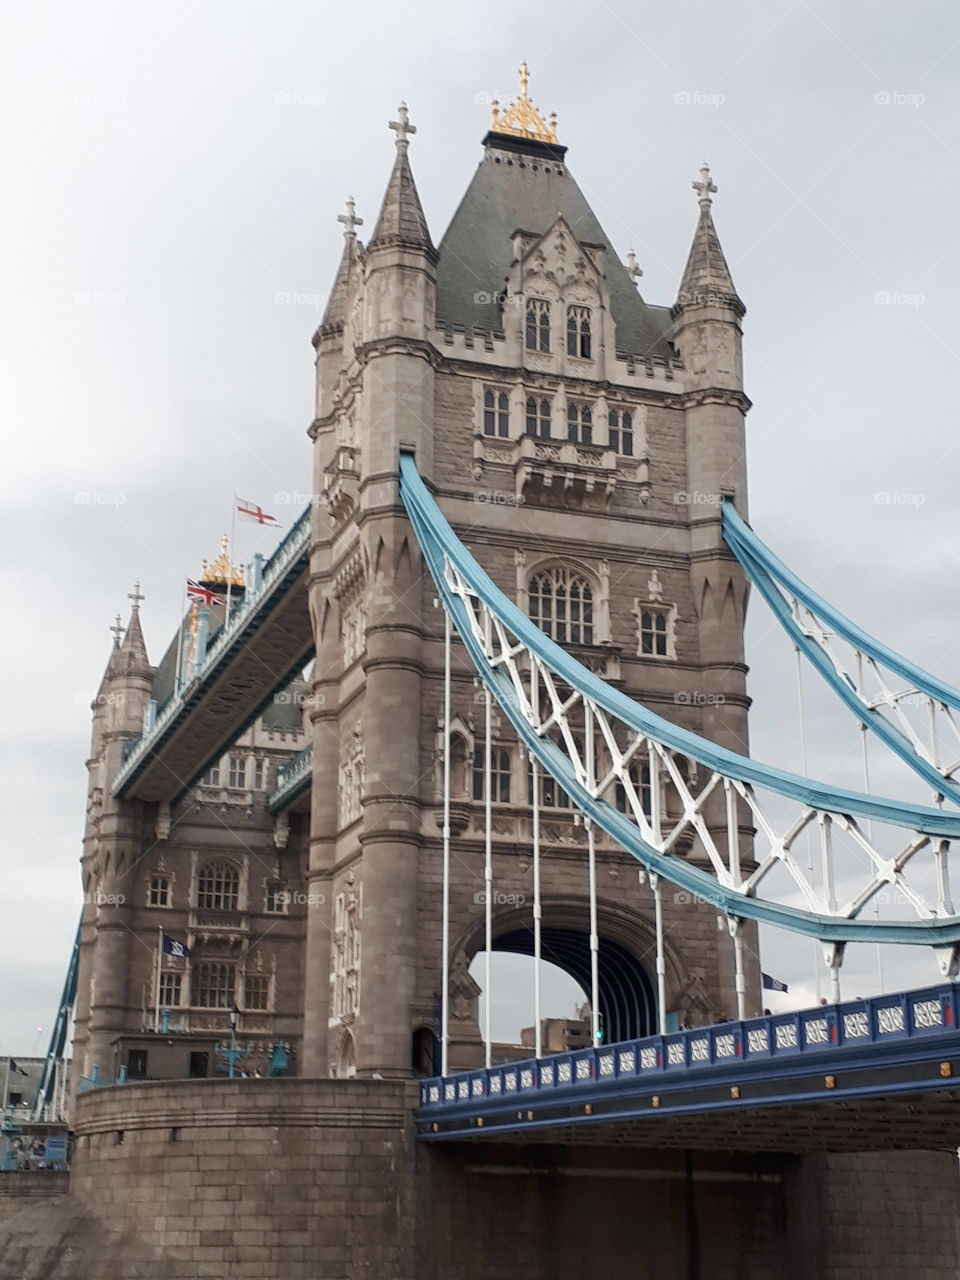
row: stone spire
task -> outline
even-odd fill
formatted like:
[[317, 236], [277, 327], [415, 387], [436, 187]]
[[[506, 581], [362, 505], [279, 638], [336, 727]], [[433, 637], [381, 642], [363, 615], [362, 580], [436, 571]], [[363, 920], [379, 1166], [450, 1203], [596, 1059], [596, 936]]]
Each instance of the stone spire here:
[[137, 582], [132, 593], [127, 596], [132, 602], [131, 614], [120, 650], [120, 667], [124, 675], [133, 675], [151, 677], [153, 672], [148, 656], [140, 622], [139, 605], [145, 598], [140, 591], [140, 583]]
[[697, 191], [700, 215], [675, 307], [716, 304], [729, 306], [742, 315], [745, 309], [737, 294], [713, 221], [711, 212], [712, 196], [718, 190], [712, 180], [709, 168], [705, 162], [701, 167], [699, 180], [692, 182], [692, 188]]
[[346, 321], [351, 278], [358, 255], [358, 243], [355, 228], [363, 225], [363, 219], [356, 216], [356, 203], [352, 196], [347, 199], [345, 213], [338, 216], [337, 221], [344, 225], [344, 247], [336, 275], [320, 325], [315, 336], [315, 345], [321, 336], [341, 331]]
[[424, 251], [435, 261], [438, 253], [432, 242], [408, 159], [409, 136], [416, 132], [416, 127], [410, 124], [408, 110], [405, 103], [401, 103], [398, 112], [398, 120], [390, 122], [390, 128], [396, 132], [396, 157], [375, 230], [367, 249], [385, 246], [398, 246]]
[[105, 686], [121, 673], [121, 641], [124, 631], [119, 613], [117, 614], [114, 623], [109, 629], [113, 636], [113, 643], [109, 659], [101, 681], [100, 691], [103, 692]]

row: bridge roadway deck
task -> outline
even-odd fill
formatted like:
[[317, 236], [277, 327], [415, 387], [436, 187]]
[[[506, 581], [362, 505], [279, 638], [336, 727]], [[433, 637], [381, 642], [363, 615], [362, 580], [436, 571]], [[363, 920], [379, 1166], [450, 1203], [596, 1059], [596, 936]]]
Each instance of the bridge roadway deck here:
[[418, 1139], [428, 1142], [462, 1141], [534, 1144], [574, 1143], [755, 1151], [858, 1151], [892, 1149], [956, 1149], [960, 1144], [960, 986], [947, 982], [932, 988], [697, 1029], [464, 1072], [423, 1081], [416, 1123]]
[[261, 588], [241, 605], [228, 628], [216, 635], [199, 674], [161, 709], [154, 726], [133, 744], [112, 788], [117, 795], [149, 801], [171, 801], [181, 794], [259, 715], [278, 689], [283, 687], [309, 659], [314, 650], [307, 589], [309, 557], [310, 509], [303, 513], [264, 568]]

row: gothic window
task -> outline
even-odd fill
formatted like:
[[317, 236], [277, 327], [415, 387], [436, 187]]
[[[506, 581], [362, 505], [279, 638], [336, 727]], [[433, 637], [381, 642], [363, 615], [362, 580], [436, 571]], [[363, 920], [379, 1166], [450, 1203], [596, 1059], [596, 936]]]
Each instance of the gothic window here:
[[197, 888], [197, 905], [199, 909], [214, 910], [237, 910], [239, 898], [239, 873], [234, 865], [225, 861], [216, 861], [204, 865], [199, 872]]
[[211, 766], [204, 778], [205, 785], [216, 787], [220, 785], [220, 766], [218, 762]]
[[507, 438], [509, 435], [509, 396], [505, 392], [487, 388], [484, 393], [483, 431], [485, 436]]
[[148, 905], [152, 907], [170, 907], [170, 885], [167, 876], [153, 875], [150, 880], [148, 896]]
[[549, 352], [551, 343], [550, 326], [550, 303], [544, 299], [531, 298], [527, 300], [526, 310], [525, 342], [527, 350], [543, 352]]
[[668, 610], [651, 607], [644, 607], [639, 612], [639, 654], [646, 656], [669, 656], [670, 648], [670, 618]]
[[244, 983], [244, 1008], [249, 1011], [264, 1011], [268, 1009], [269, 985], [269, 980], [266, 976], [256, 975], [246, 975]]
[[551, 401], [545, 398], [527, 397], [526, 406], [525, 428], [528, 435], [544, 439], [549, 439], [551, 434], [551, 424], [552, 412]]
[[255, 757], [253, 761], [253, 790], [265, 790], [267, 767], [267, 761], [261, 757]]
[[528, 588], [529, 616], [545, 633], [560, 644], [592, 645], [594, 641], [593, 591], [584, 577], [562, 566], [554, 566], [536, 572], [530, 580]]
[[[634, 764], [628, 768], [628, 775], [644, 814], [649, 817], [652, 811], [651, 804], [651, 787], [649, 766], [641, 766]], [[626, 814], [633, 812], [632, 807], [628, 802], [626, 789], [623, 784], [618, 782], [615, 786], [615, 805], [620, 812]]]
[[611, 409], [608, 415], [608, 442], [611, 450], [624, 456], [633, 456], [634, 448], [633, 415], [628, 409]]
[[589, 307], [579, 306], [569, 306], [567, 313], [567, 353], [571, 356], [587, 359], [591, 358], [591, 315]]
[[343, 604], [342, 621], [344, 667], [349, 667], [363, 655], [365, 644], [366, 615], [362, 599], [358, 596]]
[[360, 755], [341, 764], [339, 772], [339, 809], [341, 826], [347, 826], [358, 820], [361, 816], [362, 804], [364, 761]]
[[160, 978], [159, 1000], [161, 1008], [178, 1008], [181, 1002], [182, 976], [179, 972], [162, 972]]
[[195, 964], [191, 974], [191, 1002], [194, 1007], [229, 1009], [235, 1004], [236, 974], [235, 966], [227, 963], [203, 961]]
[[581, 402], [569, 402], [567, 412], [567, 433], [569, 442], [588, 445], [592, 444], [592, 411], [589, 405]]
[[289, 895], [284, 883], [277, 881], [267, 883], [265, 899], [265, 909], [267, 913], [280, 914], [285, 914], [287, 904], [289, 900]]
[[[541, 808], [552, 808], [567, 809], [571, 808], [571, 801], [569, 795], [555, 779], [540, 765], [539, 772], [539, 803]], [[528, 760], [527, 773], [527, 803], [533, 805], [533, 772], [531, 764]]]
[[[491, 798], [493, 802], [510, 803], [511, 758], [508, 750], [492, 746], [491, 753]], [[479, 747], [474, 751], [473, 766], [473, 799], [480, 801], [485, 799], [484, 777], [485, 771], [485, 747]]]
[[247, 768], [247, 758], [243, 755], [229, 755], [228, 786], [231, 788], [242, 789], [246, 788]]

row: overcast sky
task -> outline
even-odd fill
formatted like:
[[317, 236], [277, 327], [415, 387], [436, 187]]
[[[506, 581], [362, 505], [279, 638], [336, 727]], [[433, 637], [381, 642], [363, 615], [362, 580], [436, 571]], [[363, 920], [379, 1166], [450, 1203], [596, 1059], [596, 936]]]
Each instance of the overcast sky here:
[[[496, 0], [475, 7], [413, 2], [359, 6], [238, 0], [158, 6], [37, 1], [9, 9], [0, 62], [5, 130], [1, 219], [4, 464], [0, 472], [6, 553], [0, 571], [6, 608], [0, 809], [3, 866], [0, 943], [0, 1051], [26, 1054], [47, 1042], [75, 926], [91, 700], [109, 653], [109, 624], [137, 578], [143, 583], [145, 632], [154, 661], [174, 628], [183, 576], [215, 553], [235, 491], [266, 506], [310, 487], [311, 341], [343, 242], [336, 217], [350, 193], [371, 231], [393, 155], [389, 121], [404, 96], [418, 129], [410, 156], [435, 241], [439, 239], [478, 161], [492, 96], [511, 97], [521, 57], [531, 64], [531, 96], [544, 111], [556, 110], [570, 166], [618, 250], [636, 249], [649, 302], [673, 301], [696, 219], [691, 182], [706, 157], [719, 187], [713, 212], [744, 303], [752, 523], [785, 559], [862, 624], [950, 680], [960, 678], [957, 626], [957, 409], [960, 151], [960, 11], [952, 3], [704, 2], [667, 6], [557, 0], [547, 9]], [[755, 600], [750, 625], [754, 754], [791, 768], [799, 763], [789, 650]], [[810, 768], [856, 785], [856, 730], [825, 703], [811, 731]], [[777, 942], [766, 967], [802, 981], [810, 948]], [[932, 979], [930, 962], [885, 960], [889, 986]], [[850, 990], [870, 987], [872, 959], [850, 960]], [[244, 530], [243, 558], [271, 539]]]

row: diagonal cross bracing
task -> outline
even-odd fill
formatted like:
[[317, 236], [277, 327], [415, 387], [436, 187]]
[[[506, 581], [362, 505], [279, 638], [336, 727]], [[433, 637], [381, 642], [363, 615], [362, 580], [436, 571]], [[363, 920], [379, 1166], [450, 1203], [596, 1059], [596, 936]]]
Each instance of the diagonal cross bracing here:
[[[529, 753], [547, 770], [585, 814], [645, 866], [733, 917], [753, 919], [833, 943], [860, 941], [952, 945], [960, 941], [960, 920], [951, 906], [943, 852], [960, 834], [960, 814], [832, 787], [738, 755], [660, 717], [607, 684], [555, 644], [498, 589], [455, 535], [419, 476], [412, 454], [401, 455], [399, 491], [441, 598], [475, 666]], [[861, 919], [864, 907], [891, 885], [913, 918]], [[815, 823], [820, 845], [820, 876], [815, 878], [792, 853], [802, 832]], [[582, 734], [589, 723], [593, 739], [585, 752]], [[744, 846], [753, 828], [754, 854], [747, 857]], [[781, 867], [789, 875], [785, 890], [775, 879]], [[638, 792], [647, 785], [649, 813]], [[635, 762], [650, 770], [645, 784]], [[691, 847], [689, 857], [679, 850], [682, 839]]]

